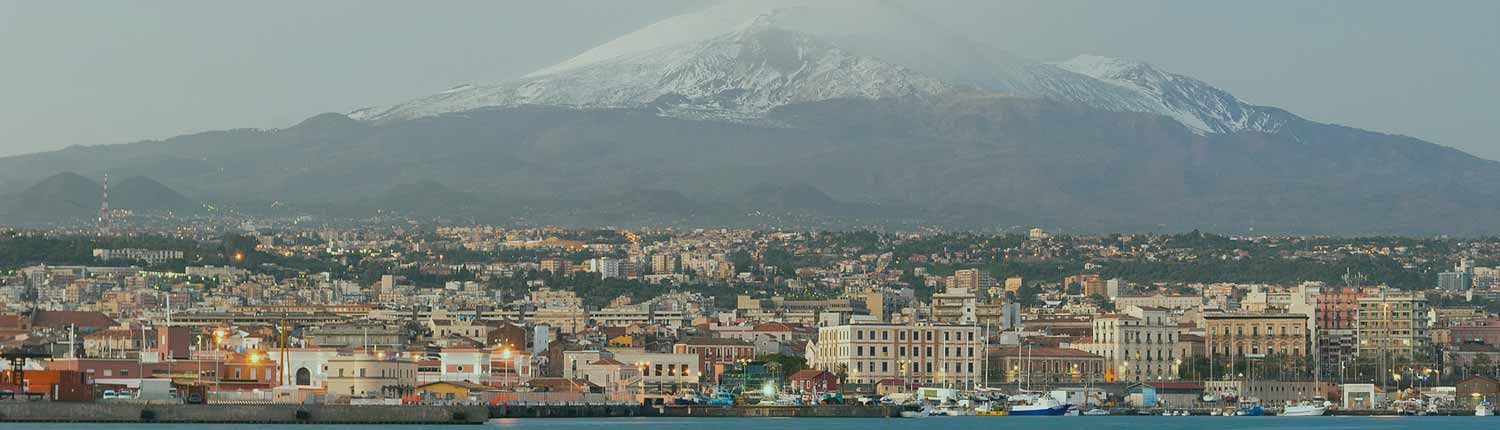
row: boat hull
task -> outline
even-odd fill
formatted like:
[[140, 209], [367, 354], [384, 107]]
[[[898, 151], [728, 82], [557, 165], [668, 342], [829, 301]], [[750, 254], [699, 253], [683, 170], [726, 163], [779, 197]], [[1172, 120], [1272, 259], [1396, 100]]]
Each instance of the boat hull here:
[[1327, 409], [1320, 407], [1305, 407], [1301, 408], [1295, 407], [1286, 408], [1281, 415], [1286, 416], [1321, 416], [1326, 414]]
[[1023, 406], [1022, 407], [1012, 408], [1009, 412], [1009, 416], [1061, 416], [1067, 413], [1069, 405], [1056, 405], [1058, 406], [1032, 408]]

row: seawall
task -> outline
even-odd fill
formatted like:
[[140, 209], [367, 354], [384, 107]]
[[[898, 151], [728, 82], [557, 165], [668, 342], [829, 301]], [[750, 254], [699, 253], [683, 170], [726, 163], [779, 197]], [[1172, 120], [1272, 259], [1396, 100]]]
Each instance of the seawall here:
[[187, 405], [183, 404], [151, 405], [110, 403], [35, 402], [0, 402], [0, 422], [149, 422], [172, 423], [297, 423], [320, 424], [480, 424], [489, 418], [489, 412], [484, 406], [404, 406], [298, 405]]
[[679, 417], [818, 417], [857, 418], [886, 418], [899, 417], [901, 408], [894, 406], [829, 405], [811, 406], [670, 406], [662, 408], [662, 416]]

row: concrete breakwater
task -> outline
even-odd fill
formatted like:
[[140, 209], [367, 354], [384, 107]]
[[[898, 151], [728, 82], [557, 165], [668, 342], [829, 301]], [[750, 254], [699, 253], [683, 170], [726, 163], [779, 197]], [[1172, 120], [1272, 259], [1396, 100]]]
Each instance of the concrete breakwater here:
[[480, 424], [489, 419], [609, 417], [803, 417], [876, 418], [899, 417], [900, 408], [891, 406], [831, 405], [805, 406], [683, 406], [581, 405], [414, 406], [256, 404], [242, 405], [203, 405], [47, 402], [0, 402], [0, 422], [229, 423], [380, 424]]
[[648, 416], [661, 416], [660, 408], [634, 405], [591, 405], [587, 404], [569, 405], [555, 405], [498, 405], [489, 407], [489, 417], [494, 418], [563, 418], [586, 417], [625, 417]]
[[0, 406], [0, 422], [148, 422], [171, 423], [296, 423], [319, 424], [481, 424], [489, 418], [489, 411], [483, 406], [392, 406], [340, 405], [186, 405], [182, 404], [158, 405], [55, 402], [2, 402]]
[[605, 405], [499, 405], [490, 407], [490, 417], [495, 418], [558, 418], [581, 417], [626, 417], [649, 416], [674, 417], [796, 417], [881, 418], [899, 417], [900, 408], [891, 406], [834, 405], [802, 406], [756, 406], [750, 405], [728, 406], [659, 406]]

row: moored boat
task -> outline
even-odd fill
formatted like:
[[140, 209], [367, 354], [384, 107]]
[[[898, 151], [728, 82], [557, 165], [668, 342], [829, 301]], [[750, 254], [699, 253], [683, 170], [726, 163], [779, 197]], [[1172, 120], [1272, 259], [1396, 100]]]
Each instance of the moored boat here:
[[1285, 406], [1281, 414], [1283, 416], [1321, 416], [1326, 414], [1329, 406], [1325, 403], [1320, 403], [1304, 402], [1298, 404]]
[[1008, 413], [1012, 416], [1060, 416], [1066, 414], [1071, 406], [1067, 404], [1062, 403], [1051, 397], [1043, 395], [1036, 398], [1025, 403], [1011, 405]]

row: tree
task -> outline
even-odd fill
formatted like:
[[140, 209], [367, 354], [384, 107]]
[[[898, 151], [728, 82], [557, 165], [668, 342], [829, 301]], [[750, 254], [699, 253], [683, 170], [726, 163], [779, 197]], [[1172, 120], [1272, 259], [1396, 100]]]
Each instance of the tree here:
[[1211, 364], [1208, 358], [1204, 356], [1191, 356], [1178, 367], [1178, 378], [1184, 380], [1206, 380], [1210, 374]]
[[1473, 375], [1494, 376], [1494, 364], [1489, 354], [1481, 352], [1476, 354], [1469, 366], [1469, 372]]
[[1096, 294], [1097, 295], [1090, 296], [1089, 298], [1098, 309], [1102, 312], [1112, 312], [1116, 311], [1116, 304], [1105, 296]]

